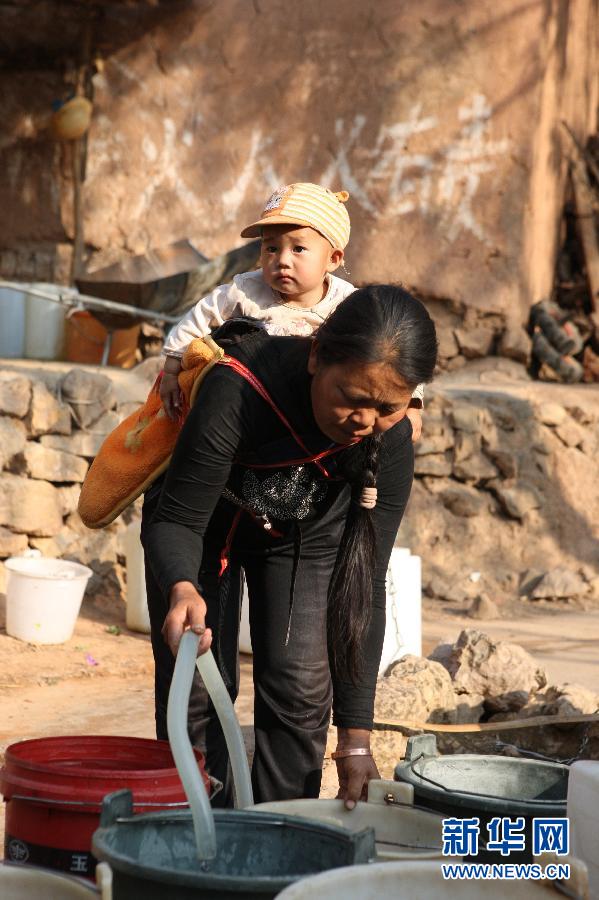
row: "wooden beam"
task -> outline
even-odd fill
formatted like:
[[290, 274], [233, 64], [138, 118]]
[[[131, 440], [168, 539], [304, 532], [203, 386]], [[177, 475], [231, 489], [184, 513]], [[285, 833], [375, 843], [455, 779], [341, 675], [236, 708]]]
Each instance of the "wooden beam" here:
[[383, 722], [374, 721], [373, 726], [374, 731], [424, 731], [438, 733], [465, 733], [496, 732], [535, 727], [573, 725], [584, 723], [599, 722], [599, 713], [587, 714], [580, 714], [568, 715], [547, 715], [496, 722], [449, 724], [445, 723], [441, 724], [406, 720], [402, 720]]

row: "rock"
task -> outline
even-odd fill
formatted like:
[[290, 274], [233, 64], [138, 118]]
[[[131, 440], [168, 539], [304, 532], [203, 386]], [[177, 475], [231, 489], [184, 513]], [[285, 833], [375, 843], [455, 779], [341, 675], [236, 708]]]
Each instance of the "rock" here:
[[452, 329], [448, 328], [439, 328], [437, 324], [437, 331], [439, 344], [438, 348], [439, 352], [439, 356], [441, 360], [450, 360], [456, 357], [459, 352], [459, 348], [456, 338]]
[[445, 602], [463, 603], [468, 598], [468, 594], [466, 590], [454, 581], [450, 581], [446, 576], [438, 574], [433, 574], [424, 581], [424, 590], [427, 595]]
[[[76, 509], [75, 511], [66, 517], [65, 523], [67, 526], [78, 533], [83, 536], [91, 536], [92, 532], [84, 525]], [[112, 523], [106, 530], [113, 531], [116, 523]]]
[[415, 460], [414, 469], [415, 474], [420, 476], [424, 475], [440, 477], [444, 477], [450, 475], [452, 471], [452, 464], [450, 459], [447, 454], [430, 454], [422, 456], [416, 456]]
[[436, 722], [455, 722], [456, 700], [451, 679], [445, 668], [437, 662], [411, 655], [407, 655], [390, 666], [384, 676], [377, 681], [375, 705], [375, 720], [382, 721], [405, 719]]
[[141, 404], [136, 401], [128, 401], [117, 404], [116, 413], [118, 417], [119, 422], [123, 420], [133, 413], [139, 410]]
[[[115, 606], [124, 602], [126, 589], [122, 566], [109, 561], [100, 561], [96, 560], [86, 564], [92, 569], [93, 574], [90, 578], [86, 591], [86, 595], [97, 609], [105, 613], [107, 608], [114, 611]], [[70, 549], [64, 557], [81, 563], [80, 557]]]
[[[102, 415], [99, 419], [95, 421], [89, 432], [92, 434], [105, 436], [112, 432], [121, 422], [122, 418], [116, 410], [109, 410]], [[135, 404], [135, 408], [139, 410], [139, 404]]]
[[496, 477], [499, 474], [496, 468], [487, 457], [480, 452], [475, 452], [466, 459], [460, 461], [454, 462], [452, 469], [453, 476], [462, 481], [471, 481], [475, 482], [488, 480]]
[[453, 434], [449, 429], [441, 431], [437, 433], [431, 433], [427, 419], [421, 440], [416, 443], [414, 447], [415, 455], [420, 456], [435, 454], [442, 454], [447, 450], [451, 449], [454, 444], [454, 438]]
[[527, 569], [521, 574], [519, 588], [519, 594], [522, 596], [529, 596], [534, 587], [540, 582], [544, 575], [544, 572], [536, 569]]
[[497, 352], [500, 356], [504, 356], [522, 363], [527, 364], [529, 361], [531, 353], [532, 342], [526, 330], [519, 323], [508, 322], [505, 329], [500, 338]]
[[29, 542], [33, 548], [40, 550], [43, 556], [59, 558], [70, 552], [80, 539], [80, 535], [70, 529], [65, 525], [57, 534], [52, 537], [32, 537]]
[[31, 398], [31, 383], [29, 379], [24, 376], [13, 373], [9, 371], [0, 371], [0, 415], [8, 415], [23, 418], [26, 416], [29, 409]]
[[36, 442], [27, 442], [24, 453], [27, 472], [32, 478], [55, 482], [83, 482], [89, 465], [85, 460], [71, 454], [43, 446]]
[[577, 405], [567, 407], [567, 411], [580, 425], [586, 426], [594, 424], [596, 419], [591, 410], [590, 410]]
[[471, 432], [471, 433], [480, 434], [481, 422], [481, 416], [480, 411], [477, 407], [469, 405], [458, 405], [452, 410], [450, 416], [451, 422], [454, 428], [460, 431]]
[[148, 357], [137, 365], [131, 371], [132, 375], [147, 382], [149, 388], [153, 385], [158, 375], [163, 368], [165, 361], [165, 357], [161, 355]]
[[[460, 634], [450, 653], [445, 649], [437, 660], [449, 670], [457, 694], [483, 695], [486, 708], [500, 711], [510, 708], [510, 703], [521, 702], [523, 691], [529, 696], [546, 685], [546, 676], [531, 655], [518, 645], [502, 641], [494, 642], [485, 634], [474, 629], [465, 629]], [[429, 658], [436, 660], [437, 656], [434, 650]]]
[[598, 568], [589, 564], [583, 564], [579, 567], [578, 571], [581, 576], [587, 583], [591, 583], [595, 577], [599, 574]]
[[468, 359], [480, 358], [489, 355], [494, 341], [494, 330], [484, 325], [479, 325], [465, 329], [456, 329], [454, 333], [460, 350], [464, 357]]
[[86, 431], [81, 431], [77, 430], [70, 435], [66, 436], [56, 434], [44, 435], [40, 440], [40, 444], [45, 448], [51, 449], [75, 456], [83, 457], [90, 459], [96, 456], [106, 436], [102, 434], [97, 435]]
[[475, 433], [462, 431], [457, 431], [455, 436], [454, 451], [454, 462], [460, 462], [475, 455], [480, 451], [481, 445], [481, 439], [480, 435]]
[[[90, 459], [96, 456], [107, 435], [117, 427], [120, 421], [118, 413], [110, 411], [101, 416], [90, 428], [84, 431], [78, 430], [67, 436], [55, 434], [45, 435], [40, 439], [41, 445]], [[135, 408], [139, 408], [138, 403]]]
[[557, 566], [545, 574], [532, 589], [529, 593], [530, 599], [566, 599], [584, 595], [587, 589], [585, 581], [580, 574], [569, 569], [565, 566]]
[[495, 602], [490, 599], [487, 594], [482, 593], [475, 597], [468, 611], [468, 616], [474, 619], [485, 620], [500, 618], [500, 614], [499, 609]]
[[503, 449], [491, 448], [484, 445], [484, 453], [488, 456], [499, 471], [505, 478], [510, 479], [516, 478], [518, 474], [518, 460], [515, 454], [509, 451]]
[[583, 686], [575, 683], [566, 683], [560, 686], [550, 686], [545, 693], [545, 701], [541, 715], [573, 715], [578, 713], [589, 714], [595, 713], [599, 707], [599, 697], [595, 693]]
[[505, 512], [512, 518], [522, 520], [530, 510], [540, 508], [542, 504], [540, 498], [535, 489], [529, 486], [519, 485], [512, 487], [507, 487], [498, 482], [492, 486], [493, 490]]
[[79, 484], [72, 484], [70, 485], [63, 485], [58, 488], [59, 499], [63, 516], [68, 516], [77, 510], [81, 489]]
[[0, 524], [16, 532], [37, 536], [52, 536], [62, 529], [62, 513], [58, 491], [54, 486], [44, 481], [33, 480], [3, 472], [0, 476]]
[[582, 446], [587, 436], [584, 429], [570, 418], [560, 424], [555, 428], [555, 432], [565, 446], [570, 447], [578, 447]]
[[463, 694], [456, 694], [456, 722], [461, 724], [474, 723], [479, 722], [485, 712], [484, 699], [483, 695], [473, 694]]
[[23, 452], [27, 438], [27, 433], [24, 424], [18, 419], [3, 415], [0, 418], [0, 469], [10, 466], [15, 456]]
[[486, 505], [485, 499], [480, 492], [473, 488], [465, 485], [456, 485], [445, 489], [440, 493], [440, 497], [445, 507], [451, 511], [454, 515], [464, 517], [473, 517], [478, 515], [482, 512]]
[[28, 540], [26, 535], [15, 533], [8, 529], [0, 526], [0, 558], [4, 559], [21, 553], [28, 549]]
[[62, 395], [69, 405], [80, 428], [84, 429], [96, 422], [104, 413], [111, 409], [115, 402], [115, 396], [111, 380], [106, 376], [94, 374], [80, 369], [73, 369], [61, 380], [61, 389]]
[[71, 530], [73, 534], [78, 534], [78, 539], [70, 544], [69, 551], [69, 557], [75, 559], [82, 564], [90, 566], [94, 571], [101, 572], [101, 567], [106, 564], [114, 564], [117, 560], [117, 540], [115, 532], [105, 529], [92, 531], [88, 530], [83, 534]]
[[32, 382], [31, 402], [26, 421], [29, 436], [36, 437], [44, 433], [50, 432], [57, 424], [63, 414], [62, 409], [56, 398], [42, 381], [36, 381]]
[[564, 422], [567, 418], [566, 410], [560, 404], [553, 402], [545, 402], [537, 405], [537, 417], [540, 422], [548, 426], [557, 426]]
[[69, 435], [72, 431], [72, 416], [70, 408], [67, 404], [59, 402], [59, 415], [51, 430], [51, 434], [64, 435]]

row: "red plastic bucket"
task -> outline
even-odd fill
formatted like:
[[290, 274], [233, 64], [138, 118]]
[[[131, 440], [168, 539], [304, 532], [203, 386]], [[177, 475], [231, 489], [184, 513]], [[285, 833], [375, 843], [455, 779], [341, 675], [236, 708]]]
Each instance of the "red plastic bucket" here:
[[[91, 838], [98, 825], [102, 799], [107, 794], [125, 787], [132, 791], [135, 813], [188, 807], [168, 742], [140, 738], [109, 736], [66, 736], [23, 741], [7, 747], [4, 767], [0, 771], [0, 788], [6, 803], [4, 855], [8, 860], [52, 868], [92, 878], [97, 863], [91, 852]], [[206, 789], [210, 793], [210, 781], [204, 770], [203, 754], [194, 750]]]

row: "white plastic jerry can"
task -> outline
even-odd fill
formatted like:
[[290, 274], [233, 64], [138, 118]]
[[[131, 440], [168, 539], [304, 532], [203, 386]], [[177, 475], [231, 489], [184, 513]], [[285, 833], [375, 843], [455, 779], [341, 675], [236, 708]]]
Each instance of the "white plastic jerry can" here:
[[391, 553], [387, 576], [386, 627], [379, 671], [381, 677], [392, 663], [408, 654], [422, 656], [421, 586], [421, 557], [411, 555], [409, 548], [394, 547]]

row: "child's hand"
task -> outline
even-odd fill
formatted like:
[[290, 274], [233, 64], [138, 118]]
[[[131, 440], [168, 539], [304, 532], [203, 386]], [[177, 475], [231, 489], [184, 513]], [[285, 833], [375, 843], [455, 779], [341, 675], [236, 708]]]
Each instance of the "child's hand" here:
[[411, 421], [413, 434], [412, 437], [413, 442], [416, 442], [420, 439], [422, 431], [422, 413], [421, 409], [414, 407], [409, 407], [406, 414]]
[[159, 395], [166, 413], [171, 420], [177, 421], [181, 410], [182, 400], [177, 375], [164, 372], [159, 387]]

